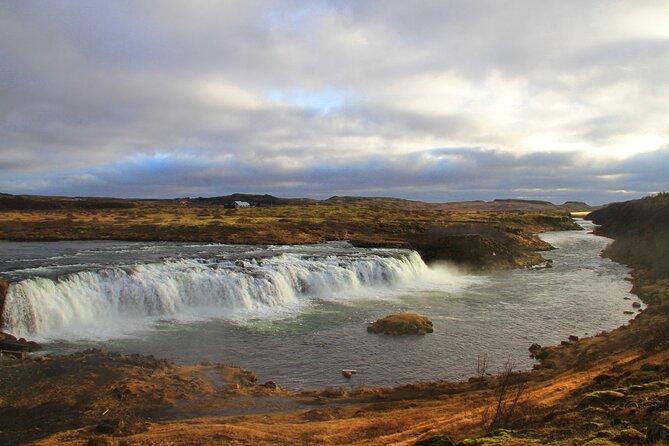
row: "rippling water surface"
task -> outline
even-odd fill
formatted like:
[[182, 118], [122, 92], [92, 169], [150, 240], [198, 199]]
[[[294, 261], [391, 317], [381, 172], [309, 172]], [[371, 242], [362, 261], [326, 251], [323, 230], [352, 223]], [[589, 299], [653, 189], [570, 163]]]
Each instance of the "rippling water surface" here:
[[[553, 260], [553, 268], [534, 271], [519, 270], [477, 275], [463, 274], [445, 265], [428, 268], [416, 253], [404, 250], [358, 249], [341, 242], [307, 246], [237, 246], [208, 244], [108, 242], [0, 242], [0, 275], [12, 282], [3, 317], [5, 331], [43, 341], [48, 352], [63, 353], [90, 347], [101, 347], [126, 352], [152, 354], [187, 364], [206, 361], [233, 363], [255, 371], [261, 380], [272, 380], [291, 388], [310, 388], [332, 386], [386, 385], [440, 379], [460, 379], [475, 373], [477, 356], [487, 355], [493, 371], [509, 358], [519, 369], [532, 366], [526, 349], [531, 343], [554, 344], [572, 334], [581, 336], [615, 328], [630, 319], [623, 311], [632, 310], [627, 277], [628, 268], [597, 256], [610, 240], [590, 234], [592, 223], [580, 221], [585, 231], [550, 232], [540, 236], [558, 249], [543, 254]], [[366, 324], [397, 310], [425, 313], [434, 323], [435, 333], [424, 336], [391, 337], [366, 333]], [[339, 374], [342, 368], [354, 368], [359, 372], [348, 382]]]

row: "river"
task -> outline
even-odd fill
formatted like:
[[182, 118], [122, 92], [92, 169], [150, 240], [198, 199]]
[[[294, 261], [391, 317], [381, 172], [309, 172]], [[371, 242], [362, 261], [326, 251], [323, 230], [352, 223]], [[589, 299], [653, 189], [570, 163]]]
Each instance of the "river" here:
[[[508, 360], [521, 370], [533, 365], [526, 348], [532, 343], [555, 344], [571, 335], [592, 335], [628, 322], [636, 296], [629, 294], [628, 269], [598, 255], [611, 239], [593, 235], [591, 222], [577, 221], [586, 230], [543, 233], [540, 237], [557, 248], [543, 255], [553, 261], [553, 268], [466, 274], [449, 265], [426, 266], [415, 251], [355, 248], [344, 242], [304, 246], [254, 246], [157, 242], [86, 241], [66, 242], [0, 242], [0, 276], [11, 282], [3, 315], [3, 330], [43, 342], [45, 353], [66, 353], [93, 347], [132, 353], [151, 354], [181, 363], [221, 362], [239, 365], [256, 372], [260, 381], [271, 380], [291, 389], [320, 388], [331, 386], [383, 386], [440, 379], [459, 380], [476, 373], [477, 358], [487, 356], [491, 373]], [[398, 310], [418, 312], [432, 319], [435, 332], [424, 336], [393, 337], [366, 333], [366, 324]], [[341, 376], [341, 369], [356, 369], [358, 373], [349, 381]]]

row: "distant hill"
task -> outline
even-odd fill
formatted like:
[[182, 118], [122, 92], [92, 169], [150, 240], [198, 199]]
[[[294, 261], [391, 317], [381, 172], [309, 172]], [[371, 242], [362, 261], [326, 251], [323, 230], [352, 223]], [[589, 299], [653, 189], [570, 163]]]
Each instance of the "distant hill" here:
[[374, 207], [392, 207], [416, 205], [430, 205], [426, 203], [396, 198], [382, 197], [365, 197], [343, 196], [334, 196], [324, 200], [304, 198], [282, 198], [267, 194], [254, 194], [234, 193], [229, 195], [212, 197], [205, 197], [189, 198], [190, 202], [194, 204], [217, 205], [221, 205], [235, 201], [245, 201], [256, 207], [282, 206], [289, 205], [295, 206], [320, 205], [358, 205]]
[[[508, 211], [541, 212], [569, 211], [570, 206], [562, 205], [556, 205], [548, 201], [516, 199], [496, 199], [492, 201], [484, 201], [480, 200], [440, 203], [432, 203], [396, 198], [382, 197], [333, 196], [319, 203], [323, 204], [356, 205], [378, 208], [403, 208], [408, 210], [415, 209], [434, 208], [434, 207], [450, 209], [454, 211], [478, 211], [503, 212]], [[590, 211], [588, 204], [582, 203], [585, 207], [586, 205]]]
[[547, 201], [535, 200], [511, 199], [497, 199], [492, 201], [469, 201], [445, 203], [441, 206], [455, 210], [483, 211], [500, 212], [514, 211], [529, 212], [553, 212], [562, 210], [564, 209]]
[[111, 198], [79, 197], [63, 197], [43, 196], [21, 195], [15, 195], [0, 193], [0, 211], [23, 210], [56, 210], [60, 209], [67, 210], [92, 209], [113, 208], [131, 208], [136, 205], [130, 200]]
[[346, 196], [334, 196], [320, 202], [324, 204], [349, 205], [360, 205], [369, 207], [386, 208], [397, 208], [401, 207], [406, 208], [412, 208], [433, 205], [425, 202], [389, 197], [368, 197]]
[[496, 199], [492, 202], [496, 203], [529, 204], [543, 205], [554, 206], [554, 204], [550, 202], [546, 201], [538, 200], [516, 199]]
[[236, 201], [244, 201], [249, 203], [255, 207], [263, 207], [289, 205], [307, 205], [319, 203], [315, 200], [306, 198], [281, 198], [267, 194], [262, 195], [256, 194], [234, 193], [230, 195], [204, 198], [205, 197], [192, 198], [189, 200], [193, 203], [206, 204], [218, 204], [222, 205]]
[[584, 202], [576, 201], [567, 201], [560, 206], [564, 208], [571, 212], [585, 212], [593, 210], [593, 207]]
[[587, 212], [595, 209], [586, 203], [579, 201], [567, 201], [559, 206], [548, 201], [538, 200], [512, 199], [497, 199], [493, 201], [486, 203], [489, 207], [511, 210], [538, 210], [561, 209], [570, 212]]
[[[411, 210], [431, 208], [445, 208], [454, 210], [503, 212], [508, 211], [540, 212], [560, 210], [571, 211], [589, 211], [593, 208], [583, 202], [569, 201], [561, 205], [555, 205], [547, 201], [515, 199], [498, 199], [486, 202], [481, 200], [441, 203], [431, 203], [420, 201], [389, 197], [333, 196], [324, 200], [305, 198], [282, 198], [267, 194], [255, 194], [235, 193], [222, 196], [187, 198], [193, 205], [220, 206], [237, 201], [245, 201], [255, 207], [329, 205], [343, 205], [360, 206], [379, 209], [402, 209]], [[184, 199], [128, 199], [85, 197], [66, 197], [0, 194], [0, 211], [17, 210], [78, 210], [108, 208], [131, 208], [148, 201], [155, 202], [174, 203]]]

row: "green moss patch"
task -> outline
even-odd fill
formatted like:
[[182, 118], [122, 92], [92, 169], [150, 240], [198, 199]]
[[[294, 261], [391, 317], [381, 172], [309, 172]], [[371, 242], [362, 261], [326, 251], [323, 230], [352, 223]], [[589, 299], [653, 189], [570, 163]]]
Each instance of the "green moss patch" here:
[[632, 385], [624, 389], [620, 389], [626, 393], [629, 392], [637, 393], [640, 392], [657, 392], [669, 388], [669, 382], [663, 381], [656, 381], [644, 384]]
[[625, 395], [619, 391], [607, 390], [602, 391], [597, 391], [586, 394], [585, 396], [579, 404], [579, 407], [595, 406], [597, 407], [602, 406], [606, 406], [619, 403], [625, 399]]
[[506, 442], [510, 440], [512, 436], [510, 431], [503, 429], [499, 429], [492, 433], [491, 435], [474, 439], [465, 439], [461, 444], [464, 446], [496, 446], [505, 444]]
[[583, 446], [619, 446], [615, 443], [609, 440], [601, 438], [596, 438], [594, 439], [589, 441], [583, 444]]

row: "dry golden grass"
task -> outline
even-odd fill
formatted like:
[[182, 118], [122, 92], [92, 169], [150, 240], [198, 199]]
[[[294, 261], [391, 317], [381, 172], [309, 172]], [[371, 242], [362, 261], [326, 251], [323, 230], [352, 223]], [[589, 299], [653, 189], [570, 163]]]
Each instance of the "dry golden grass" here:
[[[89, 439], [102, 436], [95, 429], [96, 424], [107, 418], [126, 419], [127, 428], [112, 435], [105, 435], [107, 439], [129, 445], [160, 444], [185, 445], [243, 444], [270, 445], [310, 444], [411, 445], [420, 438], [432, 435], [447, 435], [457, 441], [482, 435], [481, 413], [495, 404], [496, 377], [457, 384], [439, 383], [404, 386], [393, 389], [376, 389], [348, 394], [340, 392], [275, 393], [261, 387], [251, 386], [222, 392], [204, 371], [219, 371], [229, 385], [246, 380], [245, 372], [236, 368], [218, 369], [214, 366], [173, 366], [159, 370], [124, 368], [122, 374], [112, 374], [118, 365], [112, 365], [110, 371], [101, 370], [100, 374], [81, 373], [76, 367], [56, 377], [43, 377], [44, 386], [36, 385], [33, 395], [41, 394], [37, 402], [29, 394], [25, 405], [46, 404], [51, 400], [61, 401], [70, 393], [75, 401], [78, 388], [89, 388], [88, 426], [56, 433], [35, 443], [44, 445], [67, 444], [74, 445], [87, 444]], [[510, 426], [511, 437], [505, 444], [547, 444], [546, 439], [559, 440], [561, 445], [580, 445], [596, 436], [597, 432], [586, 426], [588, 422], [601, 424], [600, 431], [609, 431], [616, 435], [631, 427], [642, 428], [648, 416], [643, 404], [653, 404], [654, 392], [639, 393], [641, 404], [630, 410], [628, 406], [593, 410], [578, 405], [586, 393], [610, 387], [628, 386], [632, 382], [666, 379], [669, 351], [646, 355], [636, 351], [613, 354], [601, 354], [588, 370], [576, 371], [570, 368], [548, 373], [544, 371], [517, 375], [514, 379], [526, 383], [525, 400], [531, 402]], [[208, 410], [214, 412], [222, 407], [234, 407], [240, 404], [257, 409], [257, 413], [243, 416], [212, 417], [206, 415]], [[153, 408], [150, 413], [160, 414], [166, 404], [173, 418], [158, 423], [136, 416], [148, 408]], [[306, 408], [282, 412], [272, 408], [277, 397], [303, 404]], [[200, 408], [199, 417], [181, 420], [172, 407], [188, 412]], [[607, 387], [595, 383], [597, 375], [615, 377]], [[121, 401], [109, 389], [127, 389], [127, 395]], [[100, 415], [109, 407], [113, 410], [105, 416]], [[76, 376], [77, 384], [65, 384]], [[95, 391], [91, 386], [95, 381], [99, 385]], [[188, 406], [181, 402], [184, 398], [189, 401]], [[622, 421], [612, 424], [614, 417]]]
[[570, 229], [574, 227], [566, 212], [560, 209], [541, 206], [535, 210], [520, 209], [503, 211], [481, 207], [475, 208], [413, 202], [401, 206], [394, 202], [341, 201], [229, 210], [217, 205], [198, 205], [184, 206], [167, 201], [136, 201], [134, 207], [114, 209], [63, 209], [32, 211], [0, 211], [0, 239], [21, 240], [83, 240], [106, 239], [145, 241], [165, 241], [212, 242], [242, 244], [291, 244], [318, 243], [330, 240], [349, 240], [360, 246], [401, 247], [415, 249], [428, 261], [443, 259], [468, 264], [476, 268], [498, 268], [530, 265], [542, 260], [534, 251], [550, 248], [533, 234], [548, 230]]

